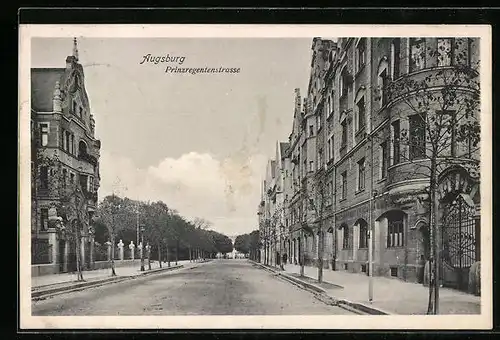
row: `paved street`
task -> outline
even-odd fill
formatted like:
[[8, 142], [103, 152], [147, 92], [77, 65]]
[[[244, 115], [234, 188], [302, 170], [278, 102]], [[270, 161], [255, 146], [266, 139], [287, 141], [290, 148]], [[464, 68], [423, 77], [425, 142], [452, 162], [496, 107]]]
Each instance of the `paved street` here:
[[32, 303], [32, 315], [254, 315], [349, 314], [349, 312], [338, 307], [330, 306], [316, 299], [312, 294], [278, 278], [245, 260], [215, 260], [197, 266], [131, 280], [58, 296]]

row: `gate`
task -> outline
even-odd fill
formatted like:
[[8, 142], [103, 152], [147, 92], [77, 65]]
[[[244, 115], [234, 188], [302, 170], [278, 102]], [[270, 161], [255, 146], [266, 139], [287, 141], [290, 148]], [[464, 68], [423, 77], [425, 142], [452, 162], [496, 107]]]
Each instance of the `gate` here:
[[480, 260], [479, 238], [479, 225], [478, 220], [475, 216], [475, 208], [472, 200], [464, 198], [465, 194], [458, 194], [452, 201], [445, 206], [442, 224], [442, 259], [448, 266], [452, 268], [453, 274], [456, 275], [456, 280], [452, 285], [461, 290], [467, 290], [469, 268], [475, 262]]

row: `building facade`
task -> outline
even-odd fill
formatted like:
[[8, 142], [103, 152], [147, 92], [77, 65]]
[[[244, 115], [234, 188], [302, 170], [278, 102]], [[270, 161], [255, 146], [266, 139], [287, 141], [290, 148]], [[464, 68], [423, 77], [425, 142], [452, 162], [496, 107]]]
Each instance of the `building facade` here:
[[[479, 39], [465, 38], [339, 38], [336, 42], [315, 38], [312, 44], [311, 72], [307, 97], [300, 108], [300, 92], [296, 90], [296, 105], [289, 149], [286, 155], [290, 162], [290, 168], [285, 170], [285, 185], [287, 213], [285, 220], [289, 221], [288, 252], [293, 263], [317, 264], [319, 241], [323, 241], [323, 265], [329, 269], [368, 273], [368, 246], [372, 236], [374, 275], [391, 276], [414, 282], [423, 282], [424, 265], [430, 258], [430, 218], [436, 218], [440, 237], [437, 246], [441, 260], [441, 279], [444, 285], [460, 288], [467, 286], [468, 272], [471, 266], [480, 261], [479, 237], [480, 233], [479, 146], [468, 134], [478, 126], [479, 116], [478, 92]], [[431, 202], [435, 202], [435, 214], [431, 215]], [[430, 200], [433, 191], [437, 198]]]
[[[66, 60], [66, 66], [61, 68], [31, 68], [31, 139], [32, 153], [31, 157], [32, 175], [32, 275], [39, 275], [62, 272], [76, 271], [76, 248], [80, 249], [83, 269], [90, 269], [93, 265], [93, 242], [92, 217], [98, 203], [100, 141], [95, 138], [95, 121], [92, 115], [86, 90], [83, 67], [79, 62], [76, 38], [73, 43], [73, 52]], [[78, 248], [62, 228], [57, 228], [50, 219], [51, 214], [62, 215], [71, 208], [65, 196], [72, 187], [81, 189], [84, 200], [78, 204], [86, 210], [83, 218], [85, 226], [79, 232], [80, 243]], [[61, 217], [63, 226], [70, 222]]]

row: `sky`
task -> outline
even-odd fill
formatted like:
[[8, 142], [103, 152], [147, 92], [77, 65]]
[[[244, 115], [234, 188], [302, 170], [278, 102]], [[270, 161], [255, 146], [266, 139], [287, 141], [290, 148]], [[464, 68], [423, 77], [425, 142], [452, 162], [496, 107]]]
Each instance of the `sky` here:
[[[99, 199], [113, 192], [134, 199], [154, 201], [161, 200], [188, 219], [203, 218], [211, 222], [213, 230], [232, 236], [258, 229], [257, 208], [260, 198], [261, 182], [265, 174], [267, 159], [275, 156], [276, 141], [287, 141], [292, 128], [294, 104], [294, 88], [300, 88], [303, 97], [306, 93], [310, 66], [312, 38], [101, 38], [78, 38], [79, 61], [83, 66], [91, 110], [96, 122], [96, 138], [101, 139], [100, 178]], [[65, 57], [72, 54], [73, 38], [33, 38], [31, 44], [32, 48], [31, 61], [32, 67], [65, 67]], [[165, 73], [166, 66], [191, 67], [240, 68], [240, 72], [232, 74], [201, 74]], [[183, 64], [142, 62], [147, 54], [155, 56], [184, 57]]]

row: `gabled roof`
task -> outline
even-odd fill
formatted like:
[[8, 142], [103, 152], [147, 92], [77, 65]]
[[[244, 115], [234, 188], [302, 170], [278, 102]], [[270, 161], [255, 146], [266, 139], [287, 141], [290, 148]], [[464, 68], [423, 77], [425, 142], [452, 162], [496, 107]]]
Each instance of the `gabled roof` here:
[[55, 85], [58, 80], [62, 86], [66, 69], [64, 68], [31, 68], [31, 108], [36, 111], [45, 112], [53, 112], [53, 100]]

